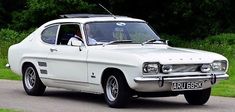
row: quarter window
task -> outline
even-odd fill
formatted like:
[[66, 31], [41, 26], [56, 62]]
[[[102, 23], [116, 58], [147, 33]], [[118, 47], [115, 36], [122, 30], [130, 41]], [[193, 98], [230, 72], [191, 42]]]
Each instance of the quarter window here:
[[42, 41], [49, 44], [55, 44], [57, 34], [58, 26], [59, 25], [54, 25], [56, 26], [52, 26], [47, 28], [42, 32], [41, 37]]

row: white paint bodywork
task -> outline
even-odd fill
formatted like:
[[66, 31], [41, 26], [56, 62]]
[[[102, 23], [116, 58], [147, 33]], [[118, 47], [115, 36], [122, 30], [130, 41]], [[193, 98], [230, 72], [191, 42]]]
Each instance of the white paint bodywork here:
[[[154, 75], [144, 76], [142, 72], [142, 67], [144, 62], [158, 62], [161, 64], [198, 64], [211, 63], [216, 60], [227, 60], [224, 56], [214, 53], [203, 51], [190, 49], [176, 48], [163, 44], [148, 44], [144, 45], [138, 44], [125, 44], [98, 46], [87, 46], [85, 41], [85, 46], [81, 46], [81, 52], [78, 47], [72, 46], [63, 46], [45, 44], [41, 39], [41, 33], [45, 28], [45, 27], [53, 24], [66, 23], [79, 23], [83, 28], [84, 23], [98, 21], [132, 21], [145, 22], [142, 20], [124, 17], [118, 17], [116, 20], [112, 17], [98, 17], [96, 18], [86, 18], [60, 19], [51, 21], [41, 26], [21, 42], [10, 47], [8, 54], [8, 60], [12, 70], [17, 74], [22, 75], [22, 65], [26, 62], [32, 63], [36, 68], [43, 83], [47, 86], [63, 88], [74, 90], [96, 93], [103, 93], [101, 82], [101, 78], [105, 69], [110, 68], [116, 68], [123, 72], [124, 75], [130, 88], [136, 91], [147, 92], [152, 92], [171, 91], [171, 81], [165, 82], [163, 87], [160, 87], [156, 81], [148, 82], [138, 82], [134, 79], [143, 78], [149, 78], [158, 80], [158, 75]], [[208, 88], [212, 86], [209, 79], [206, 79], [204, 88]], [[46, 62], [48, 66], [39, 66], [37, 62]], [[171, 75], [194, 75], [190, 73], [179, 73]], [[41, 74], [39, 70], [47, 70], [48, 74]], [[57, 52], [51, 52], [50, 49], [57, 49]], [[222, 73], [223, 77], [228, 77], [226, 73]], [[82, 34], [83, 36], [84, 32], [82, 28]]]

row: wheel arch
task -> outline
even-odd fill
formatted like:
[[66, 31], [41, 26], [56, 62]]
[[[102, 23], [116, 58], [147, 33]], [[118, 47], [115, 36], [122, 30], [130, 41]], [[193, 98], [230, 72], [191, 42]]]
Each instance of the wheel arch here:
[[23, 73], [26, 66], [27, 65], [33, 65], [35, 68], [35, 66], [32, 62], [28, 61], [26, 61], [22, 63], [21, 70], [22, 75], [23, 74], [25, 73]]
[[[20, 67], [19, 65], [20, 68], [19, 69], [22, 76], [23, 74], [23, 68], [26, 66], [24, 65], [30, 64], [34, 66], [38, 73], [39, 69], [38, 67], [37, 60], [35, 59], [33, 59], [29, 57], [23, 57], [20, 62]], [[40, 75], [39, 72], [38, 75]]]
[[123, 72], [123, 71], [117, 68], [110, 67], [105, 69], [104, 70], [102, 73], [102, 74], [100, 82], [102, 86], [102, 88], [104, 88], [106, 80], [107, 80], [108, 76], [112, 75], [109, 73], [117, 73], [121, 75], [125, 80], [125, 82], [128, 86], [129, 87], [127, 80], [124, 73]]

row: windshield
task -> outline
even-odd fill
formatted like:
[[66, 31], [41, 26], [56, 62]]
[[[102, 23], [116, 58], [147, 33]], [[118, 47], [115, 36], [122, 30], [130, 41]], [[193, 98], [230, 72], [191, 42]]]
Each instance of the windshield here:
[[124, 40], [123, 42], [125, 43], [129, 42], [130, 43], [136, 44], [140, 44], [148, 40], [154, 39], [158, 40], [160, 39], [154, 32], [146, 23], [142, 22], [91, 22], [93, 23], [89, 23], [85, 24], [85, 30], [86, 38], [88, 45], [95, 45], [104, 44], [117, 41], [122, 42], [122, 40]]

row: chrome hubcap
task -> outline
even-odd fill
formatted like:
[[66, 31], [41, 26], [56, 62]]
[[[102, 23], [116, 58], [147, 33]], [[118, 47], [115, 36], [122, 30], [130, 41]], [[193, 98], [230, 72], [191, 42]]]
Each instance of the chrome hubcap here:
[[110, 76], [107, 81], [106, 87], [106, 91], [108, 99], [111, 101], [113, 101], [117, 98], [119, 89], [118, 85], [118, 81], [117, 80], [114, 76]]
[[26, 70], [25, 75], [25, 79], [24, 77], [25, 84], [28, 89], [32, 89], [35, 85], [36, 81], [36, 75], [35, 71], [32, 67], [28, 67]]

